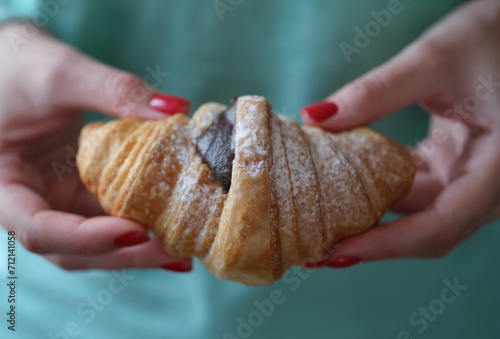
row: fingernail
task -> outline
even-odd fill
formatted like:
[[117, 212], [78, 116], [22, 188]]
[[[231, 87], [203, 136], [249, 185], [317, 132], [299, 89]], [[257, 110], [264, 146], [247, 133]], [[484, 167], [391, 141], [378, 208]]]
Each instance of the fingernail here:
[[335, 115], [338, 111], [338, 107], [335, 103], [323, 101], [321, 102], [314, 103], [305, 107], [301, 110], [301, 114], [306, 114], [313, 120], [317, 122], [323, 121]]
[[188, 272], [192, 270], [192, 265], [190, 261], [189, 263], [183, 262], [177, 262], [173, 263], [161, 266], [162, 269], [172, 271], [181, 273]]
[[327, 266], [331, 268], [346, 268], [357, 264], [362, 261], [361, 260], [360, 258], [354, 257], [335, 257], [337, 258], [333, 258], [326, 263], [326, 267]]
[[325, 266], [326, 262], [324, 261], [312, 261], [310, 262], [306, 262], [301, 265], [303, 269], [312, 269], [319, 268]]
[[127, 247], [137, 245], [146, 242], [150, 239], [148, 235], [143, 231], [133, 231], [126, 233], [118, 237], [114, 240], [114, 244], [119, 247]]
[[155, 94], [150, 100], [149, 105], [151, 108], [159, 112], [171, 115], [178, 113], [188, 113], [190, 106], [190, 102], [183, 98], [175, 96], [160, 94]]

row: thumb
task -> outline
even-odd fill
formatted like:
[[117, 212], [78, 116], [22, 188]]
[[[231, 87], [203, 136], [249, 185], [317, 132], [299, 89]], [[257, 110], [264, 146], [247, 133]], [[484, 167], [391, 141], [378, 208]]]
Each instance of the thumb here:
[[146, 75], [143, 80], [129, 73], [101, 63], [76, 51], [72, 51], [64, 60], [61, 66], [62, 70], [55, 79], [60, 89], [58, 101], [64, 106], [70, 108], [87, 109], [94, 110], [114, 118], [159, 119], [175, 113], [189, 113], [190, 103], [181, 97], [157, 93], [148, 83], [156, 82], [152, 85], [159, 85], [169, 73], [163, 71], [157, 66], [147, 68], [150, 74]]
[[410, 104], [423, 100], [438, 88], [436, 71], [438, 63], [431, 59], [426, 59], [427, 49], [419, 45], [411, 45], [400, 54], [382, 65], [343, 87], [324, 101], [309, 105], [301, 110], [301, 118], [305, 124], [314, 125], [330, 131], [334, 131], [347, 129], [368, 124]]

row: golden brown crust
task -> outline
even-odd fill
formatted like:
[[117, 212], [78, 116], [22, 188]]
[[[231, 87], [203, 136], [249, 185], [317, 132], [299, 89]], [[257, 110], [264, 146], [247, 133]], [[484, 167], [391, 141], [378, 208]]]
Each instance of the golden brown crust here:
[[[271, 153], [269, 149], [271, 139], [268, 114], [256, 114], [252, 111], [267, 112], [268, 108], [267, 102], [261, 98], [250, 98], [239, 103], [236, 114], [235, 139], [235, 159], [233, 163], [232, 182], [221, 218], [220, 226], [210, 254], [212, 259], [206, 262], [208, 268], [216, 273], [219, 278], [231, 280], [243, 280], [250, 284], [258, 284], [260, 280], [274, 281], [275, 259], [273, 252], [277, 252], [273, 234], [277, 228], [275, 206], [272, 200], [270, 173], [271, 161]], [[238, 246], [244, 242], [245, 246]]]
[[235, 148], [231, 188], [227, 194], [212, 178], [210, 170], [197, 151], [194, 141], [226, 107], [216, 103], [203, 104], [191, 120], [180, 114], [155, 122], [125, 120], [87, 125], [82, 132], [77, 162], [83, 184], [99, 199], [107, 213], [135, 220], [149, 227], [161, 240], [166, 251], [174, 255], [200, 258], [206, 267], [219, 278], [255, 285], [269, 284], [280, 278], [289, 267], [322, 258], [333, 244], [349, 236], [365, 231], [376, 223], [388, 207], [406, 194], [412, 184], [414, 169], [407, 152], [402, 146], [365, 127], [333, 135], [313, 127], [301, 128], [287, 117], [272, 115], [269, 103], [263, 97], [247, 96], [238, 98], [234, 136]]

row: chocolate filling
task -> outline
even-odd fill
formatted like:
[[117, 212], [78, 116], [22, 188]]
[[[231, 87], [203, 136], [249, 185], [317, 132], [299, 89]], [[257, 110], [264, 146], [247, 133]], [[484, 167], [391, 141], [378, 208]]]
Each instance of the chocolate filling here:
[[231, 187], [232, 166], [235, 155], [233, 135], [236, 116], [237, 98], [233, 98], [227, 107], [225, 111], [218, 115], [210, 127], [199, 136], [196, 142], [197, 149], [203, 160], [210, 168], [213, 180], [217, 181], [227, 193]]

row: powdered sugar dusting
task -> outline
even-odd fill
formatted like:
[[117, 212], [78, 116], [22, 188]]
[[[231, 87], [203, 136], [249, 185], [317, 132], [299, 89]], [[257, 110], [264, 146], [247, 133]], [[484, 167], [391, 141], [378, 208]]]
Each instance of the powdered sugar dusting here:
[[[268, 154], [269, 142], [266, 135], [268, 133], [267, 120], [267, 112], [259, 110], [258, 106], [267, 105], [267, 101], [264, 98], [255, 96], [246, 96], [238, 98], [238, 105], [236, 123], [234, 132], [235, 152], [235, 164], [246, 171], [246, 173], [252, 177], [258, 176], [263, 171], [268, 169], [268, 164], [266, 160]], [[241, 112], [249, 112], [247, 115]]]
[[315, 151], [315, 163], [318, 170], [320, 181], [320, 189], [322, 197], [323, 215], [325, 221], [327, 242], [331, 244], [341, 240], [341, 238], [361, 232], [376, 222], [376, 216], [373, 212], [369, 194], [363, 182], [364, 173], [350, 163], [351, 153], [349, 148], [349, 157], [345, 154], [341, 144], [352, 145], [348, 138], [351, 132], [334, 135], [313, 127], [303, 128], [309, 136]]
[[319, 206], [321, 198], [317, 189], [317, 181], [309, 148], [299, 126], [292, 120], [284, 116], [278, 116], [283, 125], [282, 130], [292, 187], [292, 194], [297, 215], [297, 234], [300, 238], [299, 240], [301, 249], [306, 252], [305, 256], [313, 256], [316, 247], [320, 245], [322, 240], [321, 223], [321, 218]]
[[299, 245], [297, 237], [297, 224], [296, 220], [289, 166], [282, 133], [282, 121], [276, 116], [272, 114], [271, 119], [272, 156], [271, 179], [277, 201], [279, 208], [279, 229], [282, 257], [285, 265], [297, 265], [301, 263], [302, 259], [300, 256]]

